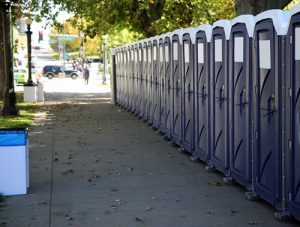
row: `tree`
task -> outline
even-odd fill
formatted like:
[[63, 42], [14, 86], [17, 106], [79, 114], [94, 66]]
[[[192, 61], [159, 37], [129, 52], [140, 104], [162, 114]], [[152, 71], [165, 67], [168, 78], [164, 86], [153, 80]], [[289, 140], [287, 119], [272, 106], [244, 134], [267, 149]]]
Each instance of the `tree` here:
[[10, 5], [9, 3], [5, 1], [1, 1], [0, 3], [1, 7], [1, 13], [2, 31], [3, 47], [2, 45], [3, 51], [3, 62], [2, 67], [4, 74], [5, 78], [4, 83], [5, 84], [4, 89], [4, 103], [2, 111], [2, 115], [18, 115], [18, 109], [16, 105], [16, 98], [14, 90], [14, 86], [13, 81], [14, 81], [13, 74], [13, 63], [12, 54], [11, 31], [11, 11]]
[[[3, 96], [4, 96], [3, 92], [5, 87], [6, 78], [5, 77], [4, 64], [4, 47], [2, 46], [0, 46], [0, 92], [1, 92], [0, 96], [0, 100], [3, 100]], [[0, 31], [4, 31], [3, 30], [3, 15], [4, 11], [2, 10], [0, 10]], [[0, 35], [0, 43], [3, 44], [3, 35]], [[2, 32], [0, 33], [3, 34]]]
[[235, 0], [236, 4], [236, 10], [238, 15], [245, 14], [251, 14], [256, 15], [266, 10], [271, 9], [282, 9], [286, 7], [291, 1], [292, 0], [276, 0], [278, 1], [270, 0]]

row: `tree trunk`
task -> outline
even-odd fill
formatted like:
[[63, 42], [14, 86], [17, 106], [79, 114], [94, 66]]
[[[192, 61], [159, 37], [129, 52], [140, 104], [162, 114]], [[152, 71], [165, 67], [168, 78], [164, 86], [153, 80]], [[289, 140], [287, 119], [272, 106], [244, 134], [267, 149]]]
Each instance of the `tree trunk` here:
[[[2, 102], [4, 95], [4, 90], [6, 82], [4, 67], [4, 50], [3, 35], [3, 10], [0, 10], [0, 99]], [[0, 4], [2, 7], [2, 3], [0, 0]]]
[[10, 6], [8, 2], [1, 2], [2, 20], [2, 28], [3, 26], [2, 33], [3, 40], [4, 66], [4, 71], [6, 80], [4, 92], [4, 98], [3, 102], [2, 115], [11, 115], [15, 116], [19, 114], [19, 111], [16, 105], [16, 95], [14, 89], [14, 85], [13, 64], [13, 60], [11, 34], [11, 15]]
[[287, 4], [291, 2], [291, 0], [275, 0], [277, 1], [271, 0], [235, 0], [235, 6], [237, 13], [237, 15], [248, 14], [256, 15], [264, 11], [271, 9], [283, 9]]

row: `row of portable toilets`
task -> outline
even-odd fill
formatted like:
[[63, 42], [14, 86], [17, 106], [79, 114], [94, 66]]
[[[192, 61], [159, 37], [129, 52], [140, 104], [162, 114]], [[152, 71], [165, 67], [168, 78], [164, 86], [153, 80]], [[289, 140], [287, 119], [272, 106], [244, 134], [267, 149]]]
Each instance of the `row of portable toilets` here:
[[247, 189], [246, 195], [249, 199], [259, 197], [273, 205], [278, 211], [275, 217], [280, 218], [292, 216], [300, 221], [300, 4], [290, 11], [270, 10], [255, 16], [243, 15], [231, 20], [219, 20], [212, 25], [202, 25], [196, 28], [179, 29], [172, 32], [116, 48], [111, 51], [115, 75], [115, 93], [117, 103], [142, 118], [180, 147], [190, 153], [192, 157], [198, 158], [207, 164], [207, 169], [216, 169], [224, 174], [224, 180], [237, 182]]

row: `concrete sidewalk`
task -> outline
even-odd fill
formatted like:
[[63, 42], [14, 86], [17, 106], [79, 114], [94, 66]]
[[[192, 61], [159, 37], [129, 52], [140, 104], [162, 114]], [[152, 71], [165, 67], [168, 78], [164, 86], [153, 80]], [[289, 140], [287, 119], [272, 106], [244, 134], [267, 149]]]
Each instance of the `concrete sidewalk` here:
[[[144, 226], [159, 227], [169, 227], [250, 226], [299, 226], [299, 223], [287, 224], [279, 222], [273, 218], [274, 209], [265, 202], [250, 202], [245, 199], [243, 187], [235, 186], [225, 186], [222, 182], [222, 178], [220, 174], [206, 172], [203, 163], [191, 162], [188, 155], [179, 153], [176, 148], [171, 146], [141, 121], [119, 107], [111, 105], [107, 96], [103, 94], [79, 94], [75, 96], [67, 96], [68, 100], [63, 102], [48, 102], [41, 109], [30, 131], [30, 187], [28, 195], [10, 197], [6, 199], [6, 207], [0, 209], [0, 226], [35, 226], [39, 227], [82, 226], [89, 227], [98, 226], [109, 227], [113, 226], [120, 227]], [[54, 96], [48, 96], [47, 100], [60, 100]]]

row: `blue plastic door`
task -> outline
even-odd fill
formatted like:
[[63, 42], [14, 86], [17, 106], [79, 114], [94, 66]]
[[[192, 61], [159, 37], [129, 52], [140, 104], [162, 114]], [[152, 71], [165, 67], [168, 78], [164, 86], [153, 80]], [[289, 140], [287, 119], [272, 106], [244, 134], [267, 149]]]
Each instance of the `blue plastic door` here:
[[183, 83], [183, 103], [182, 107], [183, 119], [182, 117], [183, 123], [183, 146], [188, 152], [192, 153], [194, 150], [194, 75], [193, 62], [194, 58], [193, 53], [193, 45], [190, 39], [189, 34], [185, 34], [183, 38], [183, 61], [182, 59], [183, 67], [182, 81]]
[[138, 73], [139, 77], [138, 94], [138, 113], [139, 117], [142, 117], [144, 113], [143, 102], [144, 102], [143, 87], [144, 82], [143, 67], [143, 47], [141, 42], [138, 46]]
[[181, 72], [181, 62], [181, 46], [179, 42], [179, 38], [178, 35], [174, 35], [172, 39], [172, 69], [173, 83], [172, 90], [173, 88], [172, 103], [172, 138], [174, 142], [178, 145], [182, 145], [182, 141], [181, 136], [182, 135], [181, 128], [181, 111], [182, 93]]
[[156, 39], [153, 42], [153, 87], [152, 100], [153, 98], [152, 111], [153, 121], [152, 123], [154, 128], [158, 128], [159, 118], [159, 102], [160, 92], [159, 85], [160, 87], [159, 80], [159, 45]]
[[148, 82], [148, 78], [147, 74], [148, 70], [147, 51], [147, 43], [144, 43], [143, 46], [143, 64], [142, 69], [143, 73], [142, 78], [143, 78], [142, 93], [143, 97], [142, 101], [142, 105], [143, 113], [141, 117], [144, 119], [148, 118], [147, 117], [147, 107], [148, 97], [147, 90]]
[[153, 98], [152, 94], [153, 86], [153, 72], [152, 70], [153, 64], [152, 60], [153, 56], [152, 43], [150, 40], [148, 43], [148, 58], [147, 56], [148, 62], [148, 71], [147, 75], [148, 79], [148, 84], [147, 88], [148, 94], [147, 111], [147, 113], [148, 119], [147, 119], [149, 123], [152, 123], [153, 116], [152, 114]]
[[164, 61], [165, 63], [164, 48], [164, 41], [165, 40], [161, 39], [159, 41], [159, 87], [160, 91], [159, 102], [159, 118], [158, 127], [159, 131], [163, 132], [165, 127], [166, 119], [166, 85], [165, 70], [165, 66]]
[[299, 220], [300, 218], [300, 75], [300, 14], [297, 14], [293, 16], [292, 15], [289, 31], [290, 42], [287, 43], [287, 50], [289, 62], [287, 62], [288, 69], [287, 88], [286, 96], [287, 112], [287, 123], [286, 127], [287, 135], [286, 149], [287, 153], [286, 172], [287, 180], [286, 201], [288, 201], [288, 208], [289, 212]]
[[212, 106], [213, 110], [212, 125], [213, 132], [212, 133], [212, 139], [213, 145], [212, 152], [212, 163], [217, 169], [225, 174], [226, 168], [227, 166], [226, 159], [228, 147], [227, 136], [227, 128], [228, 124], [227, 120], [228, 102], [228, 71], [226, 62], [228, 59], [226, 47], [227, 43], [225, 37], [224, 28], [217, 28], [213, 30], [212, 57], [212, 95]]
[[252, 38], [249, 38], [247, 31], [246, 25], [241, 23], [232, 27], [230, 45], [230, 101], [230, 120], [231, 124], [230, 133], [230, 167], [231, 177], [244, 186], [250, 188], [251, 182], [251, 158], [252, 158], [250, 146], [251, 140], [251, 115], [250, 117], [251, 110], [251, 80], [251, 66]]
[[255, 66], [254, 89], [255, 93], [254, 98], [254, 130], [255, 135], [254, 150], [254, 166], [256, 178], [255, 181], [255, 189], [258, 195], [273, 205], [279, 202], [280, 179], [281, 177], [280, 165], [281, 159], [280, 155], [281, 139], [280, 116], [281, 105], [280, 101], [281, 81], [281, 76], [280, 67], [281, 63], [278, 58], [281, 56], [281, 40], [279, 41], [272, 23], [272, 20], [268, 19], [256, 24], [254, 42], [256, 67]]
[[195, 73], [195, 105], [196, 109], [195, 114], [195, 153], [202, 161], [206, 162], [210, 161], [210, 122], [210, 80], [210, 46], [206, 39], [206, 35], [204, 31], [197, 32], [196, 38], [195, 51], [196, 57], [195, 62], [196, 66]]
[[173, 92], [172, 87], [173, 82], [171, 74], [171, 45], [170, 38], [166, 36], [164, 44], [165, 60], [165, 101], [166, 99], [165, 107], [166, 111], [165, 112], [166, 115], [165, 120], [165, 127], [163, 131], [168, 138], [171, 139], [171, 133], [172, 119], [171, 115], [172, 111], [172, 105], [171, 100], [172, 102], [172, 96]]

